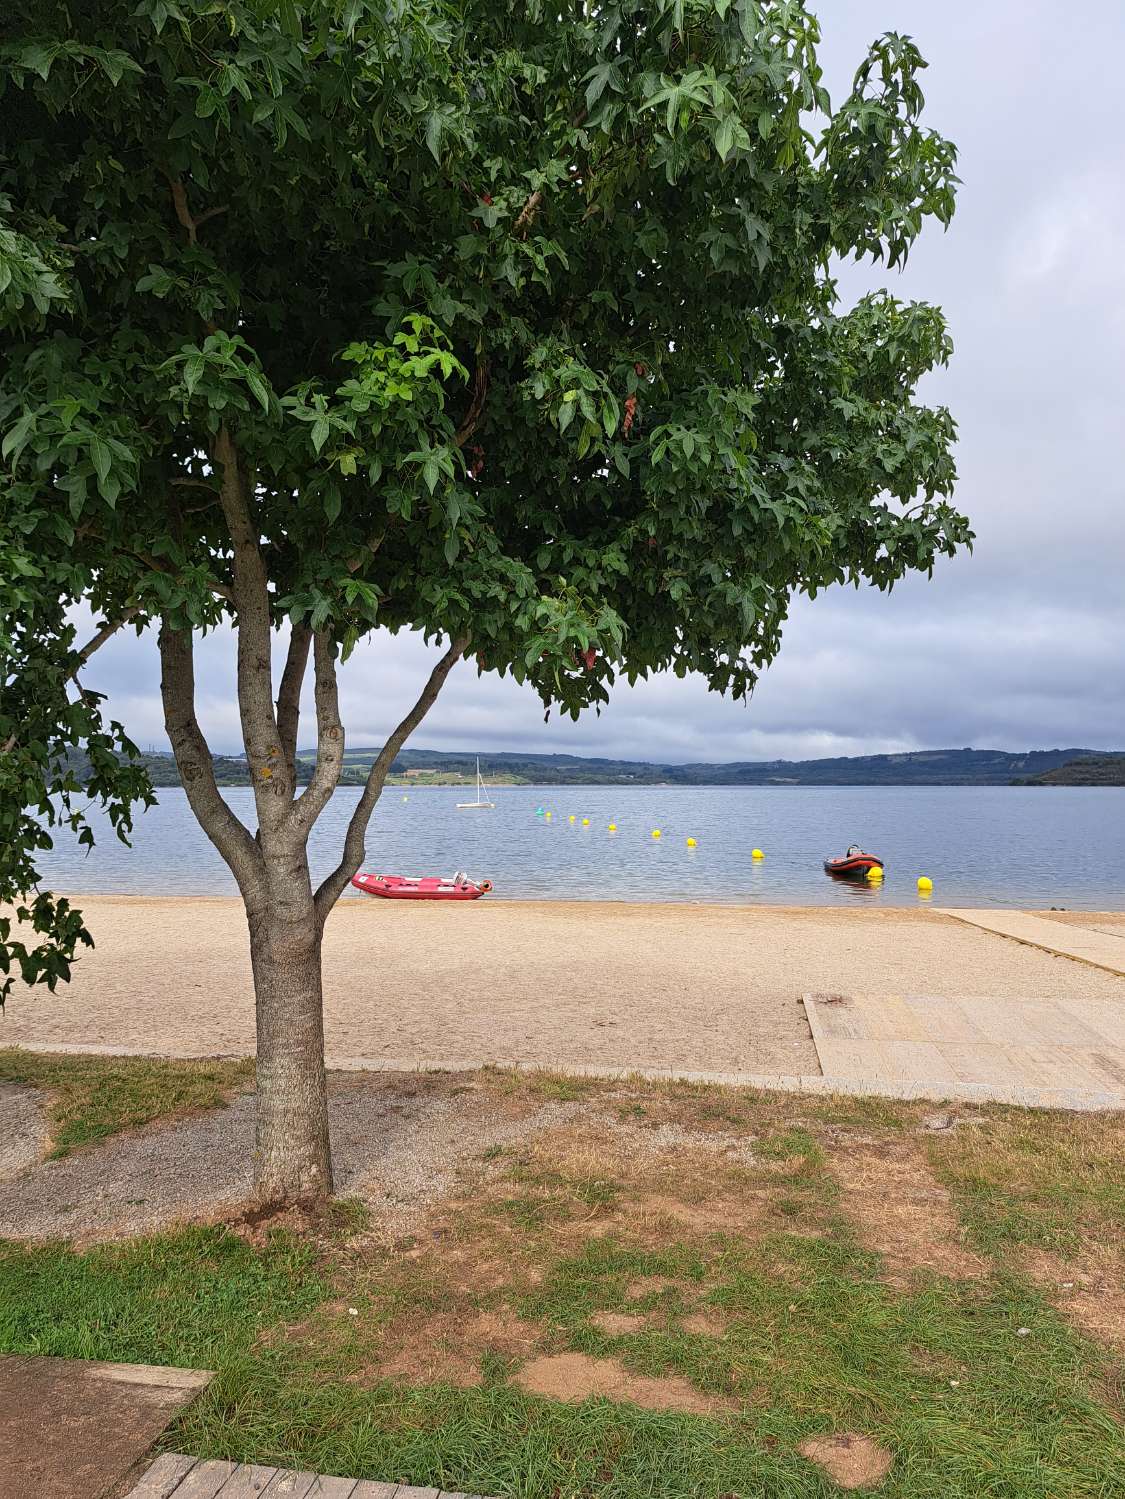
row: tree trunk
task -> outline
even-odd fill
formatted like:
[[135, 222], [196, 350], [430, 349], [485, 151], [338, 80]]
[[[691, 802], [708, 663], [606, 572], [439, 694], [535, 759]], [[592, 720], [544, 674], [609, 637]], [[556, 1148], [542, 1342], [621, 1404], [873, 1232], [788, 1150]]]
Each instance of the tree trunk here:
[[254, 1178], [256, 1194], [262, 1203], [320, 1202], [332, 1192], [323, 1032], [320, 924], [315, 917], [306, 864], [303, 881], [293, 870], [288, 879], [304, 887], [270, 903], [262, 910], [249, 913], [250, 941], [256, 1000], [257, 1056], [257, 1116]]

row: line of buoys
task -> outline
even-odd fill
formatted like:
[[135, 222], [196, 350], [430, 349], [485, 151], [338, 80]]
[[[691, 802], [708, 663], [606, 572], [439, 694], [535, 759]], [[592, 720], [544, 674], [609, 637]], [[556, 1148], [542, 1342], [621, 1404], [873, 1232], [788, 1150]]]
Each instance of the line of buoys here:
[[[928, 896], [932, 893], [934, 886], [933, 881], [929, 876], [919, 875], [916, 882], [919, 895]], [[866, 879], [873, 884], [880, 884], [885, 879], [885, 870], [878, 866], [874, 866], [867, 871]], [[535, 809], [535, 815], [550, 821], [553, 816], [553, 812], [540, 806]], [[751, 858], [756, 862], [763, 861], [765, 857], [764, 850], [755, 847], [751, 852]], [[687, 836], [685, 840], [686, 847], [693, 849], [699, 846], [695, 836]], [[651, 831], [651, 839], [658, 841], [663, 837], [662, 830], [654, 827]], [[608, 833], [615, 834], [618, 830], [616, 822], [609, 822], [607, 826]], [[567, 823], [574, 824], [579, 820], [575, 814], [569, 814]], [[584, 816], [581, 820], [581, 826], [586, 827], [590, 826], [590, 819]], [[402, 799], [404, 803], [408, 799], [405, 794]]]

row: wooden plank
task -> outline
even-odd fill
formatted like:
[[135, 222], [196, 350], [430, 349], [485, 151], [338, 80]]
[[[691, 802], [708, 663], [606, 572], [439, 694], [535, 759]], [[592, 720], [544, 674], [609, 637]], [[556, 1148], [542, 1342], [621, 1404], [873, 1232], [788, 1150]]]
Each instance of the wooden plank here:
[[273, 1466], [246, 1464], [240, 1464], [221, 1491], [221, 1499], [259, 1499], [278, 1470]]
[[238, 1464], [227, 1460], [198, 1461], [173, 1492], [175, 1499], [215, 1499], [220, 1490], [237, 1468]]
[[436, 1488], [402, 1485], [397, 1488], [395, 1499], [439, 1499], [440, 1491]]
[[299, 1470], [278, 1469], [262, 1494], [262, 1499], [306, 1499], [317, 1476], [314, 1472]]
[[[318, 1475], [308, 1493], [307, 1499], [353, 1499], [357, 1485], [357, 1480], [349, 1478]], [[221, 1499], [226, 1499], [225, 1492]]]
[[125, 1499], [170, 1499], [177, 1487], [196, 1464], [197, 1458], [181, 1454], [167, 1453], [157, 1458]]
[[398, 1485], [370, 1480], [359, 1480], [350, 1499], [394, 1499], [398, 1491]]

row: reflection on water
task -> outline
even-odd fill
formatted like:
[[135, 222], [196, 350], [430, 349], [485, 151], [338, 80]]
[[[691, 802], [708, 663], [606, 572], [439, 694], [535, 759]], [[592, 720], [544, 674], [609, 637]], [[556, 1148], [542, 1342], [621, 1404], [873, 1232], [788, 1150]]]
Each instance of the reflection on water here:
[[[933, 904], [1125, 909], [1125, 791], [1113, 788], [689, 788], [597, 787], [493, 787], [494, 811], [457, 811], [461, 788], [387, 788], [371, 822], [366, 868], [410, 875], [463, 871], [494, 881], [494, 898], [538, 898], [846, 905], [918, 905], [917, 876], [934, 879]], [[66, 891], [193, 894], [236, 893], [230, 875], [190, 813], [181, 790], [161, 790], [159, 804], [139, 818], [132, 849], [121, 847], [106, 826], [89, 856], [63, 843], [44, 858], [46, 883]], [[314, 833], [310, 848], [315, 873], [322, 876], [334, 863], [359, 789], [339, 790]], [[821, 862], [857, 842], [886, 860], [886, 879], [879, 888], [829, 878]], [[235, 811], [253, 825], [253, 799], [249, 787], [224, 792]], [[764, 860], [751, 860], [754, 847], [764, 850]]]

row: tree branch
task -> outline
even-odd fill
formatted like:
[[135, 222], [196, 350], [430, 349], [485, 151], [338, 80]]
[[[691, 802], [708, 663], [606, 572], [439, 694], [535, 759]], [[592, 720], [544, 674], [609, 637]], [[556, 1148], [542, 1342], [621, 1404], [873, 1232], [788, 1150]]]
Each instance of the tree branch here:
[[475, 430], [482, 414], [489, 386], [489, 367], [487, 359], [479, 355], [477, 361], [473, 385], [473, 392], [469, 408], [454, 437], [454, 444], [461, 449]]
[[121, 628], [141, 610], [138, 604], [125, 609], [120, 616], [104, 624], [88, 642], [77, 651], [78, 659], [71, 676], [76, 679], [78, 671], [84, 663]]
[[343, 765], [345, 737], [339, 711], [335, 643], [325, 631], [317, 631], [314, 637], [314, 691], [318, 731], [317, 757], [314, 772], [306, 789], [294, 806], [294, 820], [298, 830], [307, 835], [337, 786]]
[[223, 799], [216, 782], [211, 753], [196, 718], [193, 649], [191, 632], [174, 630], [165, 619], [160, 630], [159, 643], [162, 670], [161, 687], [165, 725], [189, 804], [202, 828], [234, 874], [248, 907], [262, 902], [264, 891], [264, 869], [261, 852], [252, 836]]
[[233, 546], [233, 594], [237, 631], [237, 687], [242, 731], [260, 825], [274, 827], [284, 818], [290, 799], [285, 793], [285, 762], [273, 701], [271, 652], [272, 642], [267, 575], [249, 505], [248, 486], [231, 433], [224, 422], [215, 439], [213, 463], [220, 476], [220, 498]]
[[405, 741], [422, 720], [437, 697], [448, 675], [469, 644], [469, 636], [456, 638], [434, 668], [418, 700], [389, 737], [372, 766], [363, 790], [349, 823], [340, 863], [318, 888], [315, 898], [316, 915], [321, 926], [352, 877], [358, 870], [365, 854], [365, 837], [370, 818], [381, 793], [387, 772]]
[[168, 172], [161, 169], [169, 184], [174, 208], [178, 221], [187, 233], [188, 243], [194, 246], [197, 242], [197, 232], [200, 226], [208, 220], [227, 211], [230, 206], [226, 204], [213, 207], [198, 216], [193, 216], [189, 209], [186, 192], [180, 179], [172, 177]]
[[277, 719], [279, 736], [291, 787], [291, 795], [296, 793], [296, 754], [300, 715], [300, 697], [312, 640], [312, 632], [306, 625], [296, 624], [292, 627], [286, 661], [281, 680], [277, 702]]
[[538, 189], [531, 193], [513, 224], [513, 233], [521, 237], [525, 237], [544, 196], [542, 189]]

